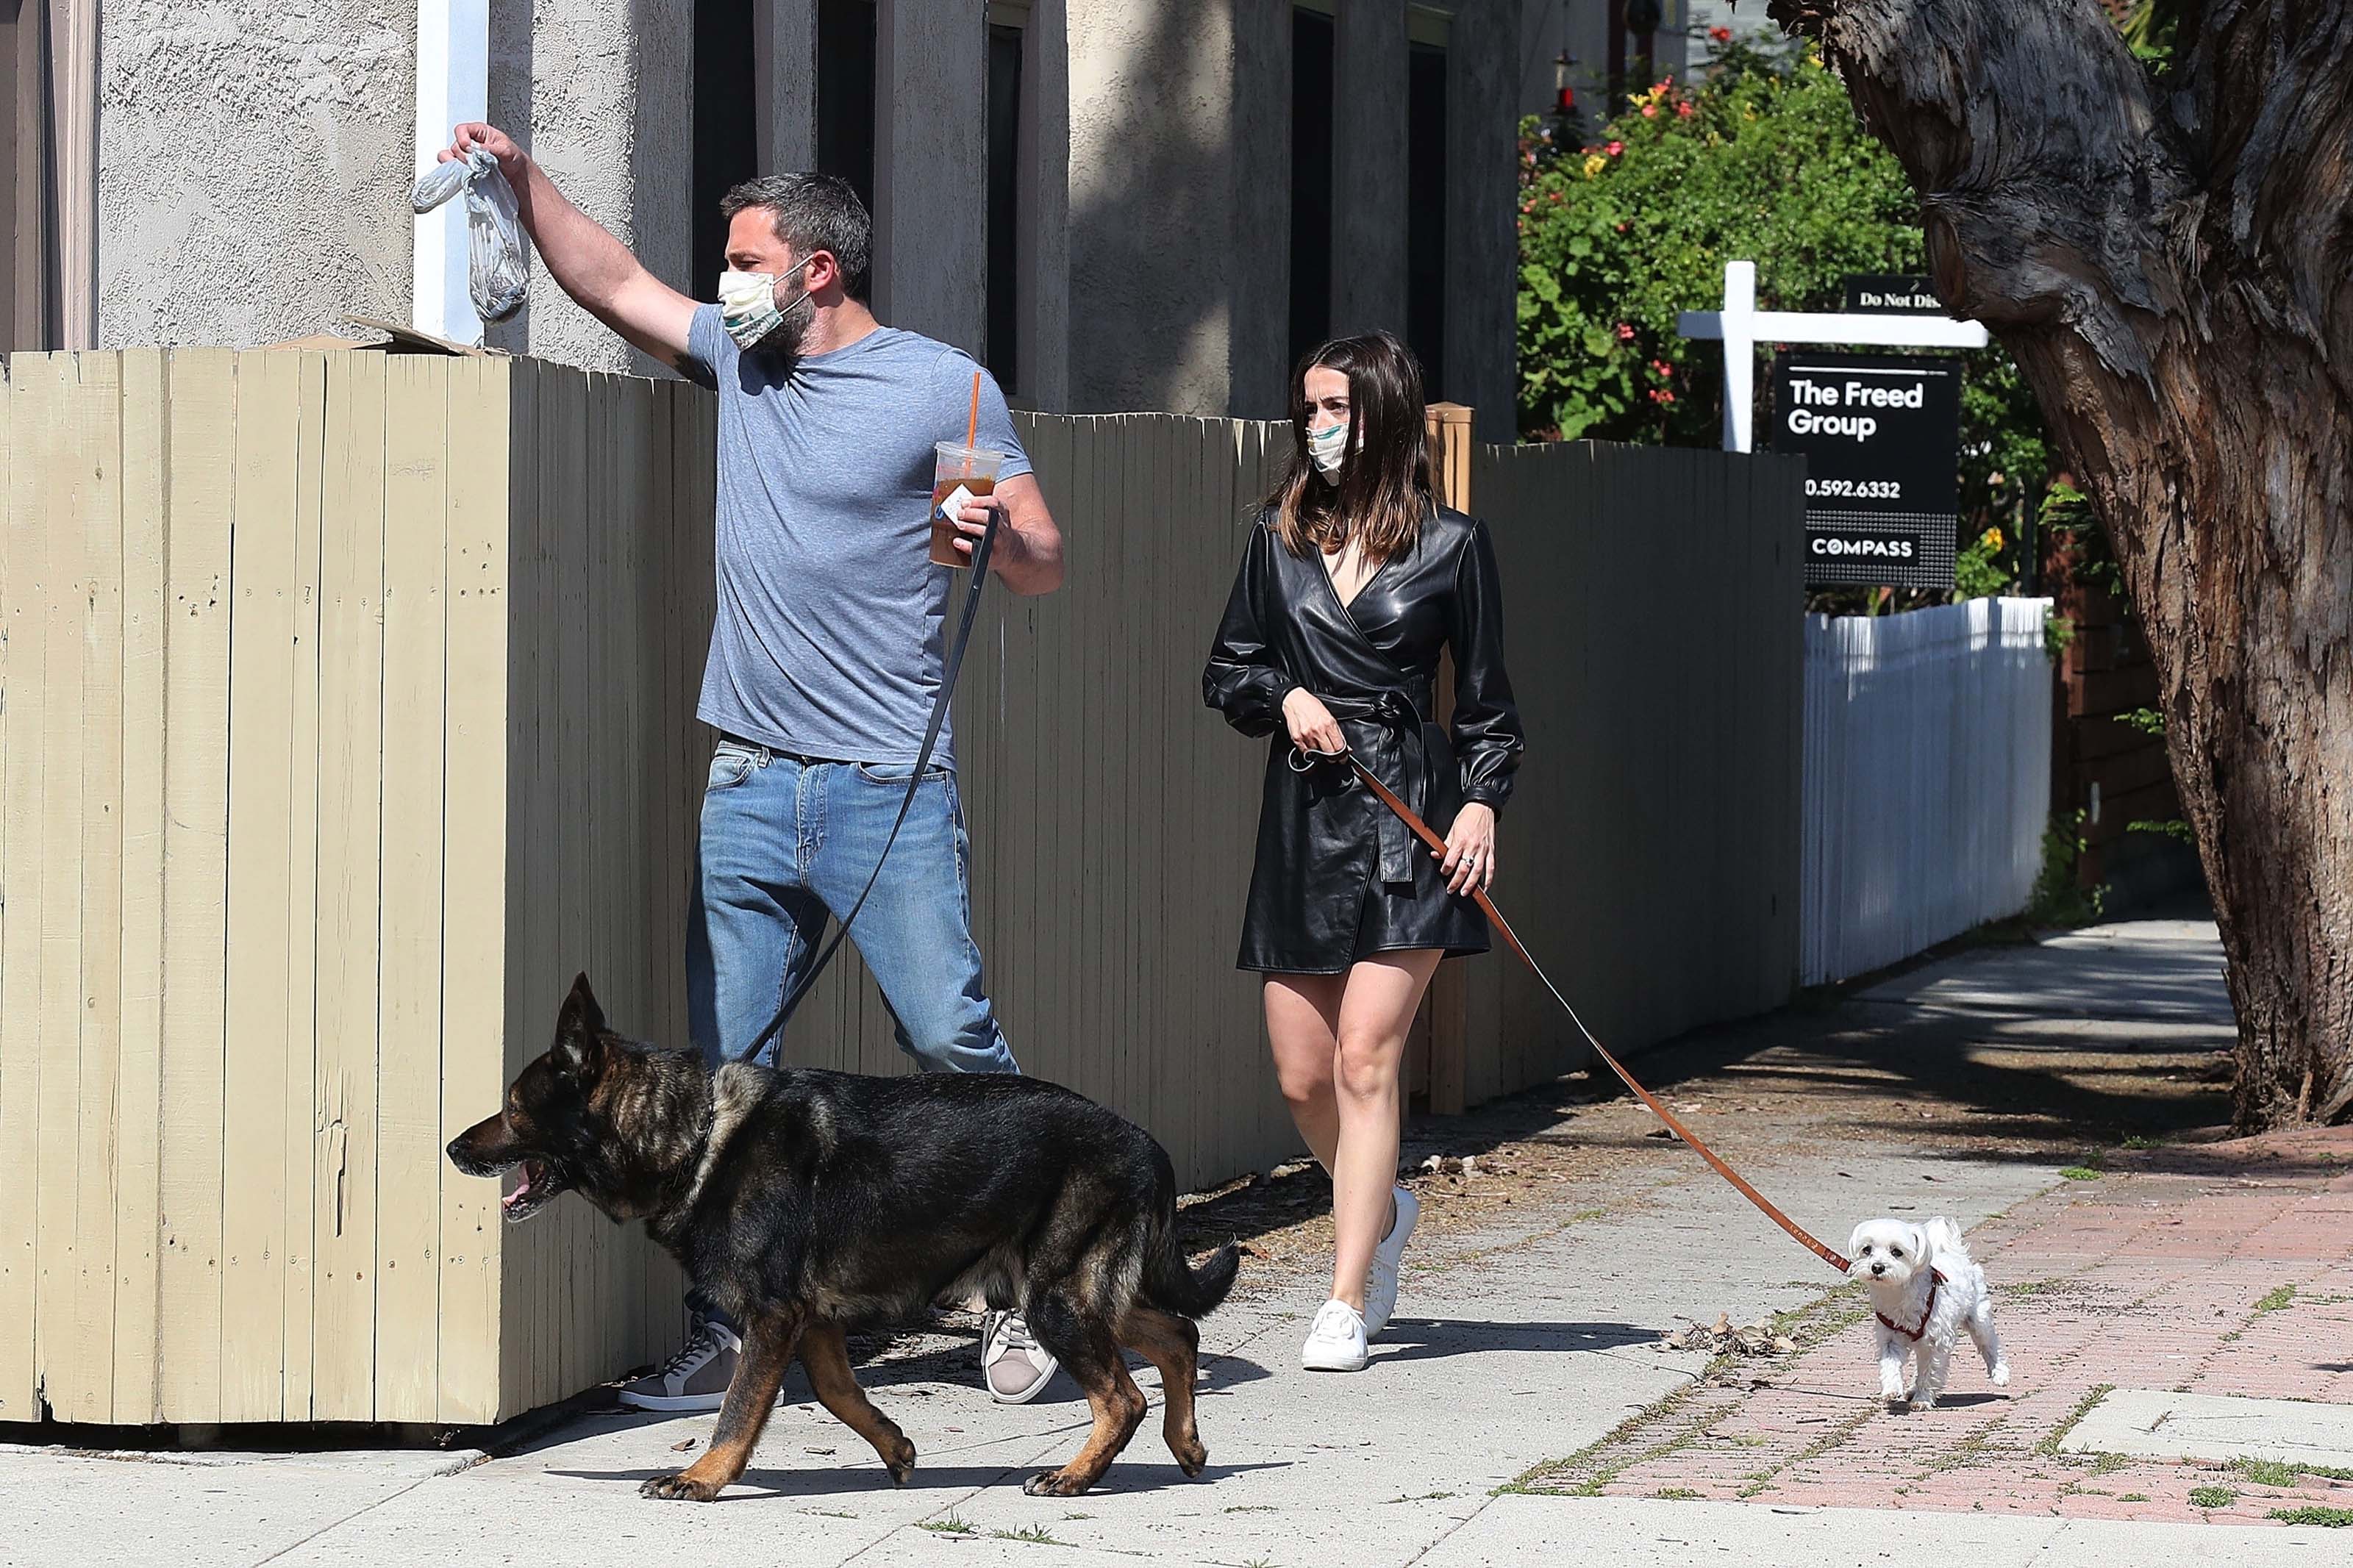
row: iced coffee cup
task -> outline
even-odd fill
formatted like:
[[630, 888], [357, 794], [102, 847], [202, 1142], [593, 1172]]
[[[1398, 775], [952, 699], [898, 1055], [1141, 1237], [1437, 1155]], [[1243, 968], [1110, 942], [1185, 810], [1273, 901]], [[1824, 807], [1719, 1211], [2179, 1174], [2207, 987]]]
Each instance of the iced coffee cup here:
[[929, 559], [932, 563], [953, 567], [966, 565], [968, 559], [955, 549], [962, 510], [970, 500], [992, 495], [997, 473], [1008, 454], [950, 442], [935, 443], [935, 477], [934, 485]]

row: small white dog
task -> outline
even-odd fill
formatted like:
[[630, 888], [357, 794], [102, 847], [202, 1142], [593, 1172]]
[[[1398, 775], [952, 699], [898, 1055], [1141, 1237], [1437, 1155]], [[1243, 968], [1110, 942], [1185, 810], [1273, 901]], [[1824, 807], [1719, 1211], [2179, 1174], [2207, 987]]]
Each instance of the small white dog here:
[[1982, 1354], [1993, 1384], [2007, 1385], [2010, 1374], [1994, 1326], [1989, 1291], [1981, 1267], [1971, 1259], [1958, 1228], [1947, 1218], [1932, 1218], [1922, 1226], [1890, 1217], [1869, 1220], [1854, 1228], [1849, 1244], [1850, 1278], [1867, 1283], [1876, 1319], [1882, 1394], [1893, 1404], [1905, 1401], [1904, 1367], [1907, 1358], [1917, 1357], [1910, 1400], [1913, 1410], [1932, 1408], [1946, 1387], [1952, 1354], [1964, 1330]]

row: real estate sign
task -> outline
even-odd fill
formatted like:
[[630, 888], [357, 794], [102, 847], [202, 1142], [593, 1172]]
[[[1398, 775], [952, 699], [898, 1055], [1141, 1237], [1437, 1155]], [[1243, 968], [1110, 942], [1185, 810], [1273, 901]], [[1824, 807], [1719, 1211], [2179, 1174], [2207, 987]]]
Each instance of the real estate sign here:
[[1873, 355], [1788, 350], [1774, 359], [1772, 447], [1807, 455], [1806, 585], [1882, 584], [1927, 588], [1952, 587], [1957, 530], [1957, 458], [1961, 363], [1957, 358]]

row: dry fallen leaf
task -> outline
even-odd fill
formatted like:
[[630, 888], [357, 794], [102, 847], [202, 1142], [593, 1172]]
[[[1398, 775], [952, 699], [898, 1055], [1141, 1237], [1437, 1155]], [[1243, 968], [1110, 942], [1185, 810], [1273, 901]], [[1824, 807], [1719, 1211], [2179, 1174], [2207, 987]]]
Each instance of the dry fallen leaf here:
[[694, 1447], [697, 1440], [691, 1437], [671, 1445], [671, 1451], [683, 1452], [691, 1449]]

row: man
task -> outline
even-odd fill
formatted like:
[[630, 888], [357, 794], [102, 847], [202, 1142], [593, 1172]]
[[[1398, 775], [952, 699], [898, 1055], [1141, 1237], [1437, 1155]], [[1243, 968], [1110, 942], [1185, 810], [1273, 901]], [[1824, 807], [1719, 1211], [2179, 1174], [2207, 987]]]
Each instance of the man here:
[[[713, 1065], [744, 1058], [815, 952], [828, 916], [846, 913], [874, 869], [909, 782], [941, 679], [949, 572], [928, 563], [934, 441], [965, 439], [975, 365], [961, 351], [878, 322], [867, 303], [871, 219], [845, 181], [808, 173], [762, 177], [728, 193], [725, 307], [692, 301], [653, 277], [619, 241], [567, 201], [539, 165], [494, 126], [459, 125], [444, 162], [480, 147], [497, 158], [543, 263], [568, 295], [623, 338], [718, 392], [715, 619], [698, 714], [720, 733], [703, 805], [687, 952], [691, 1033]], [[851, 935], [892, 1009], [899, 1044], [928, 1070], [1018, 1071], [989, 1005], [968, 921], [965, 845], [947, 728]], [[1062, 581], [1061, 541], [994, 382], [983, 374], [976, 445], [1009, 454], [993, 493], [962, 509], [955, 548], [968, 559], [993, 510], [1001, 520], [990, 566], [1011, 591], [1050, 593]], [[677, 1358], [621, 1391], [626, 1404], [668, 1411], [718, 1409], [741, 1354], [739, 1332], [707, 1303], [697, 1303], [696, 1328]], [[1015, 1313], [989, 1313], [983, 1340], [984, 1379], [1005, 1403], [1033, 1398], [1056, 1368]]]

